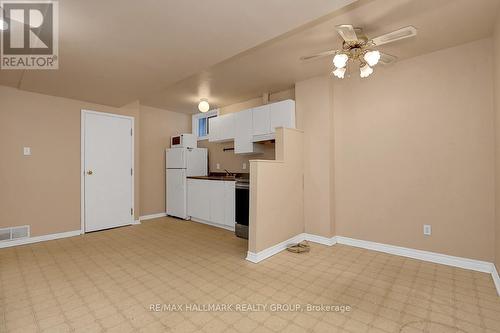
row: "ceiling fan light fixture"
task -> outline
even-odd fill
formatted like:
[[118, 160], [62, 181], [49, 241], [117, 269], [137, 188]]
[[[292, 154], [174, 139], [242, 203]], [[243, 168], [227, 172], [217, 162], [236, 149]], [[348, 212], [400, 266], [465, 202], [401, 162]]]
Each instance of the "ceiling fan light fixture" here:
[[363, 57], [367, 64], [372, 67], [376, 65], [379, 61], [381, 57], [381, 55], [379, 51], [375, 50], [373, 51], [369, 51], [365, 53]]
[[334, 76], [336, 76], [338, 78], [343, 79], [345, 75], [346, 69], [346, 67], [342, 67], [344, 68], [337, 68], [332, 72]]
[[200, 112], [204, 113], [209, 111], [210, 107], [210, 106], [207, 99], [201, 99], [198, 105], [198, 108]]
[[336, 68], [344, 68], [347, 64], [348, 58], [349, 58], [347, 54], [343, 53], [339, 53], [335, 55], [333, 59], [333, 63]]
[[372, 74], [373, 73], [373, 69], [367, 64], [361, 64], [360, 67], [360, 76], [361, 78], [365, 78]]

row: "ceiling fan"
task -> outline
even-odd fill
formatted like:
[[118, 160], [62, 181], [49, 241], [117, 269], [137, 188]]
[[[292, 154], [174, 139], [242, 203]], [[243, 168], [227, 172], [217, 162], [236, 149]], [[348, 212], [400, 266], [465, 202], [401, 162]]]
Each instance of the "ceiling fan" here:
[[411, 25], [382, 35], [374, 38], [370, 39], [364, 34], [362, 28], [358, 28], [351, 25], [336, 25], [336, 30], [343, 40], [342, 46], [342, 50], [330, 50], [309, 56], [301, 57], [301, 60], [310, 60], [324, 57], [334, 55], [333, 59], [334, 69], [331, 73], [337, 77], [343, 79], [346, 71], [349, 60], [359, 62], [360, 75], [363, 79], [373, 73], [373, 67], [379, 63], [388, 64], [394, 62], [397, 58], [391, 55], [383, 53], [375, 49], [379, 46], [415, 36], [417, 35], [417, 29]]

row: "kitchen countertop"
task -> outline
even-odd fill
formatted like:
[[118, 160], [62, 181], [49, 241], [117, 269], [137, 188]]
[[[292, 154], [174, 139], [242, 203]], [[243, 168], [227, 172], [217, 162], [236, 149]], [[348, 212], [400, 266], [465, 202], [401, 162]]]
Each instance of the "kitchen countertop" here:
[[236, 181], [238, 180], [234, 177], [226, 176], [189, 176], [186, 178], [191, 179], [196, 179], [207, 180], [226, 181]]

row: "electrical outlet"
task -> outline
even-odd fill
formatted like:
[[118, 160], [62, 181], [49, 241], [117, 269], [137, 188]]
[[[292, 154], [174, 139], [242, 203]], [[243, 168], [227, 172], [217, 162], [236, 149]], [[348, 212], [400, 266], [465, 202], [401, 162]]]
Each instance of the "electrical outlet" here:
[[242, 164], [242, 168], [244, 171], [247, 167], [247, 164], [245, 163]]
[[424, 225], [423, 227], [423, 231], [424, 235], [428, 235], [427, 236], [431, 235], [431, 225]]
[[24, 156], [30, 156], [31, 154], [31, 148], [29, 147], [24, 147], [23, 152]]
[[218, 162], [216, 165], [216, 169], [219, 170], [220, 169], [220, 165]]

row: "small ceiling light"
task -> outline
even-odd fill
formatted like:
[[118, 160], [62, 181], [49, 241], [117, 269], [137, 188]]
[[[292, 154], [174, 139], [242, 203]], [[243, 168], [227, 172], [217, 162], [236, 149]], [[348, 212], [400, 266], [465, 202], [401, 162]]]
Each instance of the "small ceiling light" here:
[[375, 50], [373, 51], [369, 51], [364, 54], [364, 59], [367, 63], [368, 65], [373, 67], [374, 66], [379, 62], [381, 56], [379, 51]]
[[334, 76], [336, 76], [338, 78], [343, 79], [346, 71], [346, 67], [342, 67], [344, 68], [337, 68], [332, 72]]
[[360, 76], [361, 78], [365, 78], [369, 76], [369, 75], [373, 73], [373, 69], [367, 64], [361, 64], [360, 69]]
[[340, 54], [336, 54], [333, 59], [333, 63], [336, 68], [344, 68], [347, 64], [347, 62], [349, 58], [347, 54], [343, 53], [338, 53]]
[[199, 111], [204, 113], [205, 112], [209, 111], [210, 107], [210, 106], [207, 99], [201, 99], [198, 105], [198, 107]]

